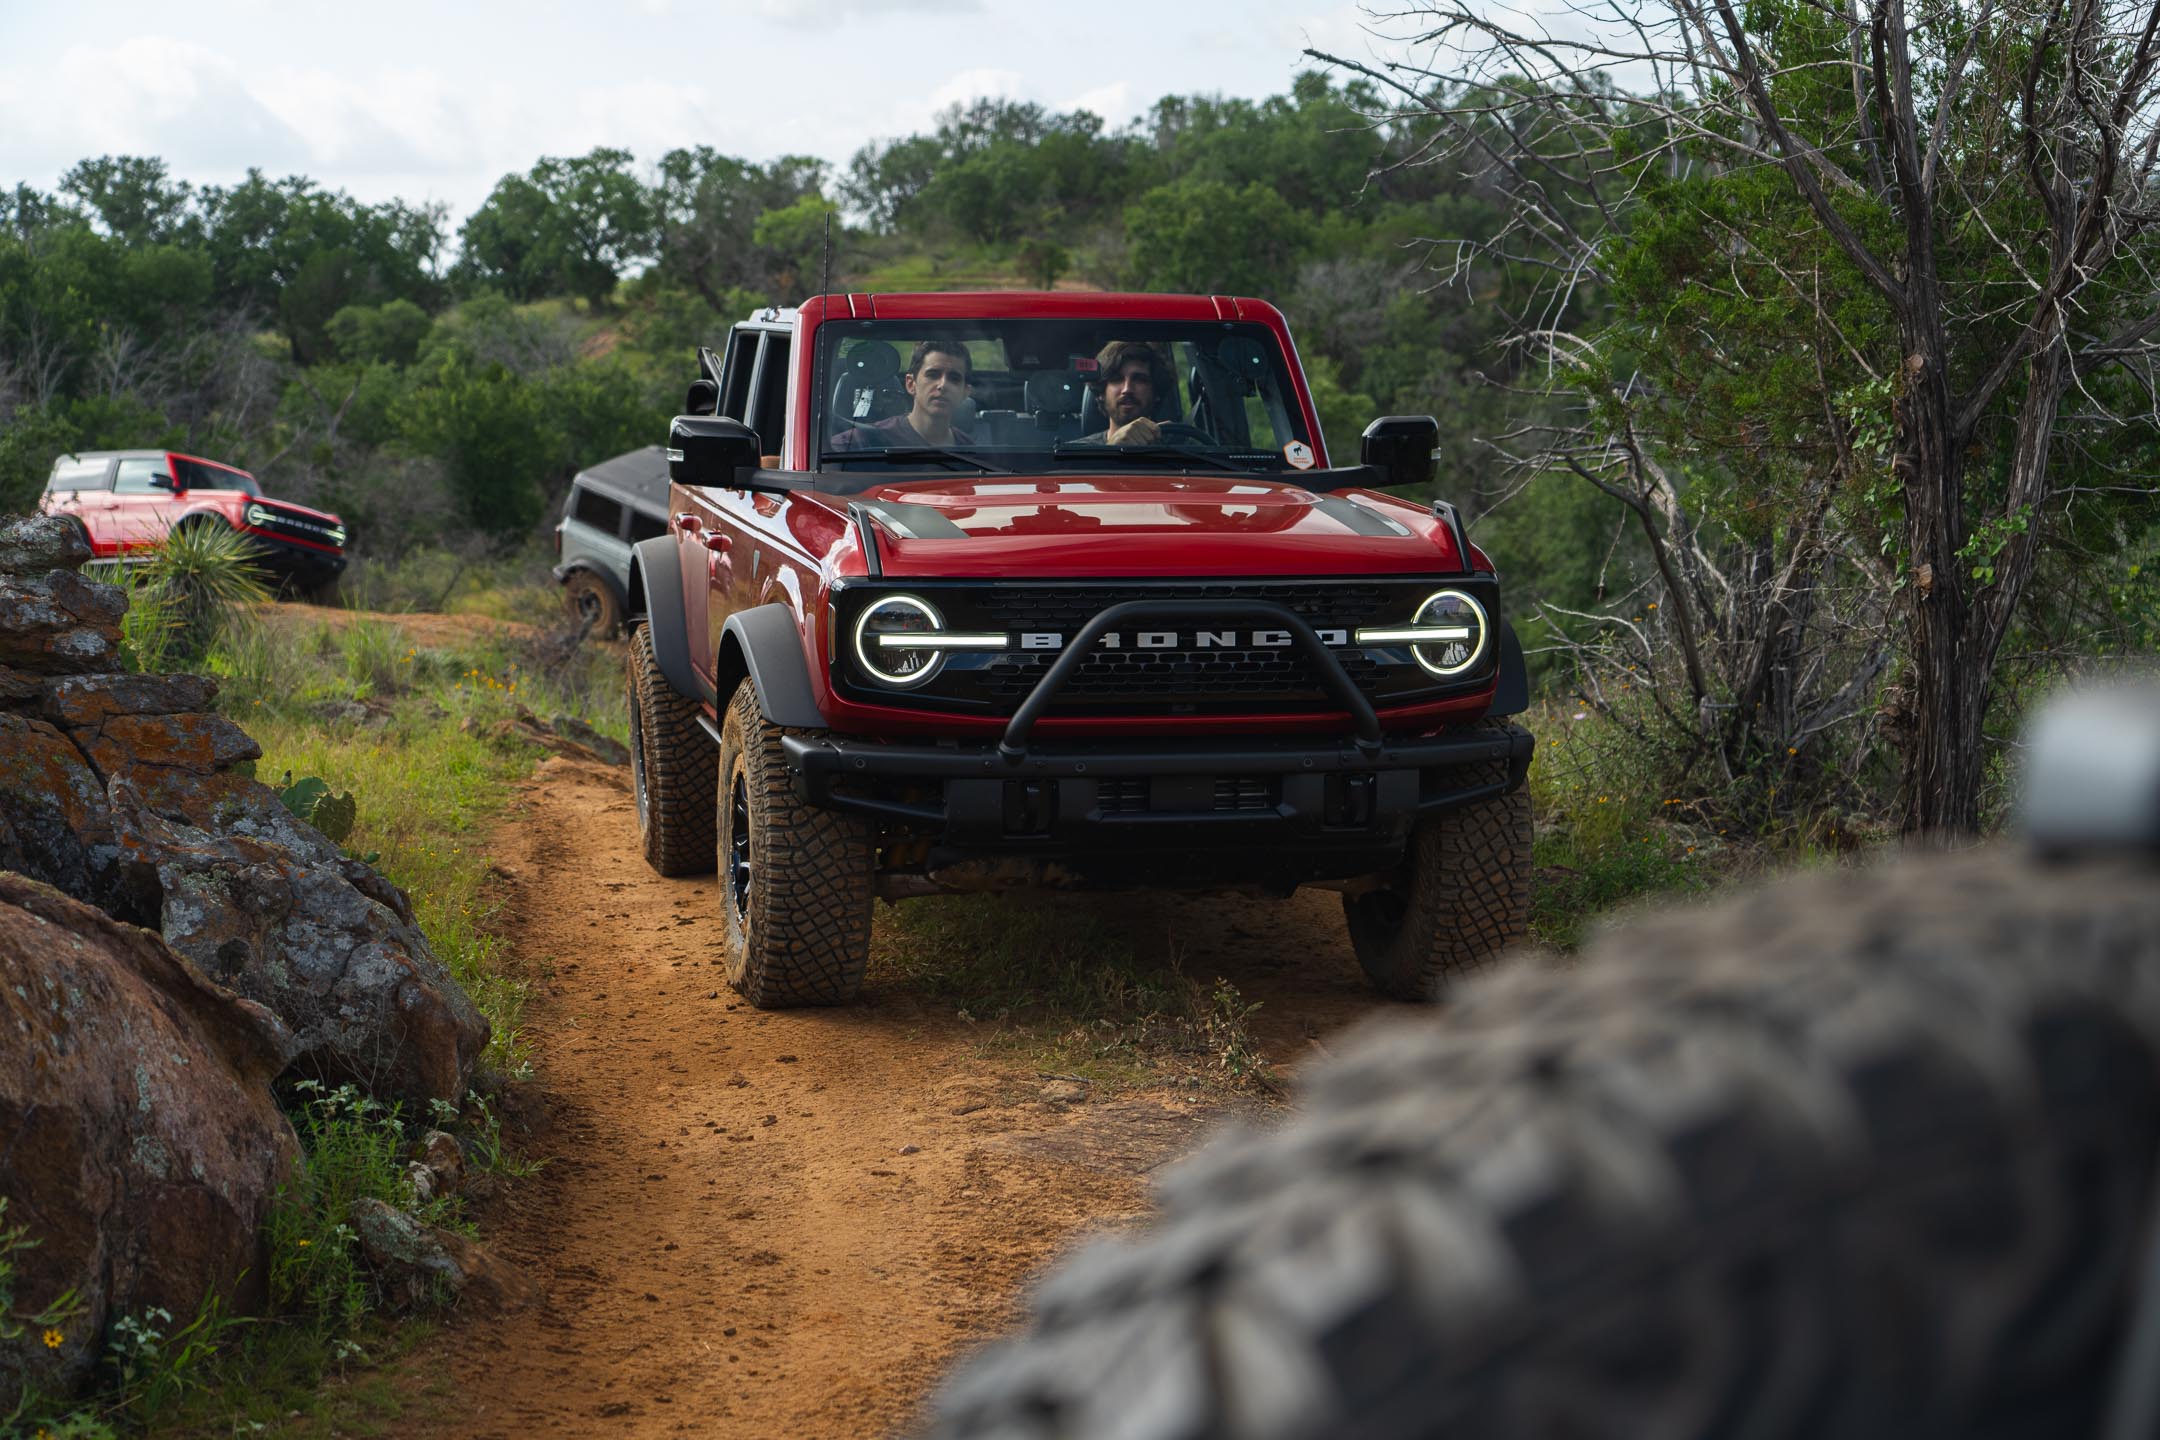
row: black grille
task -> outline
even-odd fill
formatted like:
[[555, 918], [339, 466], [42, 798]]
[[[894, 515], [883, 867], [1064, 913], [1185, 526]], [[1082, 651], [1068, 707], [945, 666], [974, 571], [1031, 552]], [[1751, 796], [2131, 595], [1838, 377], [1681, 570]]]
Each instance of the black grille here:
[[[1055, 710], [1094, 703], [1221, 704], [1270, 704], [1320, 708], [1327, 702], [1324, 687], [1311, 662], [1291, 648], [1210, 648], [1098, 649], [1067, 682]], [[1265, 600], [1285, 606], [1319, 630], [1403, 623], [1401, 588], [1355, 583], [1204, 583], [1178, 587], [1176, 598], [1200, 601]], [[1131, 589], [1084, 587], [999, 588], [981, 602], [986, 626], [1011, 632], [1052, 632], [1073, 636], [1103, 608], [1141, 596]], [[1020, 704], [1058, 657], [1055, 651], [1010, 653], [983, 670], [984, 692], [1005, 707]], [[1335, 653], [1353, 682], [1370, 694], [1381, 668], [1359, 650], [1345, 648]]]
[[309, 518], [289, 514], [271, 507], [258, 504], [250, 507], [249, 523], [259, 529], [275, 535], [288, 536], [322, 546], [341, 547], [342, 541], [328, 524]]

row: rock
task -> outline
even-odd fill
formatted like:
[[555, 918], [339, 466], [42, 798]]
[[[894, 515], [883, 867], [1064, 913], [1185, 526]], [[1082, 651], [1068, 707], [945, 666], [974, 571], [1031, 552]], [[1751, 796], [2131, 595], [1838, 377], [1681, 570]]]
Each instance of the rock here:
[[919, 1153], [920, 1147], [912, 1143], [902, 1145], [896, 1153], [902, 1156], [907, 1156]]
[[54, 570], [75, 571], [94, 556], [79, 524], [57, 516], [31, 516], [0, 523], [0, 575], [42, 576]]
[[1086, 1102], [1088, 1095], [1086, 1084], [1068, 1080], [1057, 1080], [1042, 1087], [1040, 1094], [1045, 1101], [1058, 1104], [1069, 1104]]
[[158, 924], [171, 947], [214, 980], [269, 1008], [294, 1032], [300, 1047], [295, 1066], [332, 1084], [350, 1081], [374, 1097], [405, 1103], [409, 1113], [424, 1113], [430, 1099], [462, 1102], [490, 1033], [488, 1023], [434, 954], [397, 887], [290, 816], [265, 785], [227, 773], [195, 783], [182, 771], [169, 771], [162, 789], [147, 794], [120, 777], [108, 785], [123, 886], [131, 893], [158, 897]]
[[514, 1310], [531, 1301], [532, 1285], [477, 1244], [457, 1234], [426, 1223], [379, 1200], [363, 1196], [352, 1203], [347, 1215], [382, 1292], [401, 1308], [417, 1308], [442, 1295], [477, 1302], [493, 1309]]
[[26, 706], [42, 697], [53, 682], [50, 677], [33, 674], [0, 665], [0, 706]]
[[435, 1174], [427, 1166], [416, 1160], [407, 1163], [407, 1180], [411, 1193], [412, 1204], [424, 1206], [433, 1200], [438, 1192]]
[[631, 761], [627, 747], [572, 716], [557, 714], [549, 722], [549, 728], [558, 736], [584, 747], [609, 764], [626, 767]]
[[261, 1234], [266, 1210], [298, 1159], [298, 1144], [267, 1086], [291, 1055], [292, 1037], [269, 1012], [202, 979], [151, 932], [127, 925], [21, 875], [0, 873], [0, 1171], [7, 1224], [24, 1226], [35, 1245], [12, 1256], [14, 1309], [35, 1310], [72, 1287], [84, 1302], [54, 1350], [27, 1340], [0, 1347], [0, 1415], [9, 1414], [24, 1387], [69, 1394], [91, 1378], [111, 1322], [159, 1306], [185, 1325], [214, 1291], [240, 1314], [259, 1300], [268, 1265]]
[[114, 716], [174, 715], [208, 710], [219, 690], [213, 678], [191, 675], [106, 674], [68, 677], [46, 683], [40, 707], [42, 718], [72, 729], [95, 729]]
[[66, 736], [47, 723], [0, 710], [0, 868], [20, 872], [131, 921], [156, 923], [155, 913], [143, 914], [118, 889], [118, 853], [104, 786]]
[[72, 674], [117, 669], [119, 622], [126, 610], [126, 595], [116, 586], [93, 582], [67, 570], [55, 570], [40, 579], [0, 573], [0, 665], [37, 674]]
[[206, 776], [242, 761], [260, 758], [260, 748], [242, 729], [222, 716], [208, 713], [161, 715], [117, 715], [93, 730], [71, 729], [70, 735], [93, 765], [108, 780], [118, 777], [135, 778], [137, 768], [145, 766], [180, 769]]
[[436, 1193], [454, 1193], [463, 1187], [465, 1166], [463, 1151], [454, 1137], [440, 1130], [431, 1130], [424, 1135], [418, 1145], [418, 1162], [433, 1175]]

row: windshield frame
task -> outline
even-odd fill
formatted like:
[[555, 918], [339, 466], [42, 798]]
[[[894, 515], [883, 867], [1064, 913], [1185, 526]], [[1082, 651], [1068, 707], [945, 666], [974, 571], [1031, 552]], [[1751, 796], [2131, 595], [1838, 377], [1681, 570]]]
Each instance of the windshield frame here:
[[[1026, 356], [1064, 354], [1075, 378], [1083, 378], [1093, 356], [1076, 353], [1074, 341], [1083, 335], [1098, 347], [1116, 338], [1187, 347], [1184, 364], [1170, 364], [1177, 407], [1198, 406], [1199, 394], [1187, 394], [1197, 373], [1211, 403], [1242, 392], [1221, 360], [1221, 341], [1236, 335], [1253, 346], [1248, 362], [1266, 367], [1264, 377], [1240, 404], [1258, 405], [1269, 439], [1284, 438], [1280, 448], [1250, 438], [1184, 446], [1175, 442], [1137, 447], [1128, 461], [1116, 445], [1082, 446], [1083, 436], [1044, 431], [1039, 444], [983, 443], [934, 447], [971, 468], [1028, 474], [1130, 474], [1138, 470], [1219, 475], [1235, 474], [1294, 483], [1325, 468], [1325, 452], [1293, 343], [1277, 315], [1232, 318], [1165, 315], [1143, 317], [1078, 310], [1048, 314], [998, 314], [979, 315], [822, 317], [811, 334], [810, 395], [803, 398], [808, 468], [823, 474], [886, 482], [955, 474], [950, 460], [927, 466], [908, 465], [907, 445], [894, 447], [890, 460], [880, 463], [881, 448], [841, 448], [833, 395], [842, 347], [854, 340], [883, 339], [897, 353], [902, 370], [913, 344], [930, 335], [1010, 346]], [[993, 371], [1005, 395], [1025, 394], [1026, 376], [1061, 373], [1057, 366], [1038, 363]], [[1017, 405], [987, 408], [1003, 423], [1026, 412]], [[1309, 464], [1301, 470], [1288, 456], [1301, 444]], [[1090, 464], [1084, 449], [1102, 449], [1100, 464]], [[1191, 464], [1180, 464], [1173, 451], [1190, 448]], [[1240, 429], [1255, 423], [1254, 414], [1240, 415]]]

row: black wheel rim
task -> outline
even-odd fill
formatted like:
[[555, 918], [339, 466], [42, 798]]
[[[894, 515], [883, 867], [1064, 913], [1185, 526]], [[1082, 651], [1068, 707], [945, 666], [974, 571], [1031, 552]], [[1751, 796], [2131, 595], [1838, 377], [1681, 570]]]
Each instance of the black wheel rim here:
[[589, 623], [597, 624], [601, 618], [602, 608], [601, 597], [589, 586], [580, 586], [574, 593], [574, 607], [579, 618]]
[[727, 865], [729, 890], [734, 910], [744, 924], [748, 923], [754, 858], [752, 848], [746, 783], [742, 772], [738, 769], [731, 778], [729, 801], [730, 812]]

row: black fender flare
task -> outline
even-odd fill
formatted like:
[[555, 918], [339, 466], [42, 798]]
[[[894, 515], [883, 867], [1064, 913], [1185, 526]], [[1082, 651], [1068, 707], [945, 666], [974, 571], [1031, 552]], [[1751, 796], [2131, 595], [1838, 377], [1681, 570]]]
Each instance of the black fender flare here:
[[625, 629], [642, 613], [647, 622], [657, 662], [670, 687], [682, 696], [716, 706], [718, 701], [712, 686], [695, 672], [691, 660], [684, 617], [679, 553], [672, 535], [640, 541], [634, 548]]
[[827, 723], [818, 709], [796, 617], [787, 604], [775, 602], [732, 614], [724, 624], [717, 671], [723, 678], [746, 673], [753, 682], [763, 715], [769, 723], [788, 729], [824, 729]]
[[1526, 660], [1519, 639], [1510, 623], [1503, 617], [1500, 622], [1499, 663], [1494, 699], [1486, 714], [1492, 718], [1521, 714], [1530, 707]]

